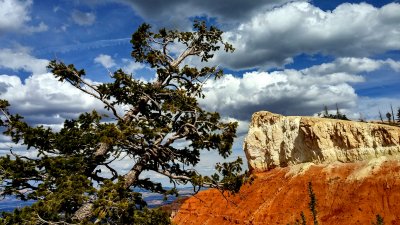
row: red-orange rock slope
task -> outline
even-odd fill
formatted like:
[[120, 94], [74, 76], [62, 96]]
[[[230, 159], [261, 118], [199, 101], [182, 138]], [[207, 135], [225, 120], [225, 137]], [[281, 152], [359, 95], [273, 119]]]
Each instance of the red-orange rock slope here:
[[220, 192], [213, 190], [204, 191], [185, 201], [173, 220], [177, 224], [221, 225], [226, 224], [293, 224], [296, 219], [300, 219], [300, 211], [304, 212], [307, 218], [307, 224], [312, 224], [311, 214], [308, 208], [309, 198], [307, 187], [310, 180], [317, 198], [318, 222], [323, 225], [352, 224], [371, 224], [375, 219], [377, 213], [383, 216], [386, 225], [391, 224], [400, 224], [400, 164], [398, 160], [392, 160], [385, 157], [368, 162], [346, 163], [336, 163], [328, 165], [300, 165], [290, 168], [277, 168], [267, 172], [255, 174], [257, 177], [252, 185], [245, 185], [238, 195], [223, 197]]

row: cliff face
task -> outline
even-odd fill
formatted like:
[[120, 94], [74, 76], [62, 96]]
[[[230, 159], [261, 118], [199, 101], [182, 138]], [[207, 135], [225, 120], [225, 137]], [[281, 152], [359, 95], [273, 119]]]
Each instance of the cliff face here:
[[365, 160], [379, 157], [385, 155], [395, 155], [400, 153], [400, 129], [392, 126], [348, 121], [322, 118], [293, 116], [287, 117], [265, 111], [254, 113], [250, 126], [248, 135], [245, 140], [244, 147], [250, 170], [265, 171], [277, 167], [283, 167], [306, 162], [320, 163], [341, 162], [352, 162]]
[[244, 144], [244, 148], [250, 168], [256, 177], [253, 184], [244, 186], [235, 196], [223, 195], [218, 191], [211, 189], [199, 193], [194, 197], [187, 199], [181, 206], [173, 220], [177, 224], [289, 224], [293, 224], [300, 216], [300, 212], [304, 212], [307, 219], [307, 224], [312, 224], [312, 218], [308, 207], [309, 197], [307, 186], [311, 182], [317, 201], [318, 222], [325, 225], [344, 224], [371, 224], [375, 220], [377, 213], [384, 218], [385, 224], [400, 224], [400, 128], [384, 125], [308, 117], [287, 117], [267, 112], [257, 112], [253, 116], [248, 135]]

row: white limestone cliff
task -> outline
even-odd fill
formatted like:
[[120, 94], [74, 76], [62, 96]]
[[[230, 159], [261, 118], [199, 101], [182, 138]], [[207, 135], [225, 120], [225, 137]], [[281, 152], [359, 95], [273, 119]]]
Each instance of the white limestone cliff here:
[[277, 167], [283, 167], [308, 162], [316, 163], [314, 164], [337, 162], [353, 162], [376, 158], [383, 156], [395, 155], [400, 153], [400, 128], [386, 125], [367, 123], [321, 118], [312, 117], [290, 116], [287, 117], [265, 111], [254, 113], [250, 126], [249, 131], [244, 143], [244, 149], [250, 169], [254, 171], [265, 171]]

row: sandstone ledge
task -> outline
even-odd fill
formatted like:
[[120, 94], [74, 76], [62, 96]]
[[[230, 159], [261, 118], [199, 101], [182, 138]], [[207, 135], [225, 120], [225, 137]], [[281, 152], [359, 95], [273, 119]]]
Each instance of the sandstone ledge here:
[[276, 167], [284, 167], [294, 165], [301, 163], [310, 162], [317, 164], [326, 164], [334, 162], [353, 162], [367, 160], [384, 156], [396, 155], [400, 153], [400, 128], [386, 125], [312, 117], [290, 116], [286, 117], [278, 114], [274, 114], [266, 111], [262, 111], [254, 114], [250, 125], [249, 132], [244, 143], [244, 150], [246, 155], [250, 170], [259, 172], [269, 170]]

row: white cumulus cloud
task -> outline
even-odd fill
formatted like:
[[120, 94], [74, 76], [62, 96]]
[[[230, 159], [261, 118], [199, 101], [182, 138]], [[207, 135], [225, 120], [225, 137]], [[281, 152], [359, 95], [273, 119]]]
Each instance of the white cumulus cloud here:
[[123, 69], [123, 71], [129, 74], [133, 74], [138, 70], [145, 68], [145, 65], [138, 62], [133, 61], [132, 59], [127, 59], [125, 58], [121, 60], [124, 65], [122, 69]]
[[230, 67], [238, 69], [243, 68], [269, 67], [282, 66], [292, 62], [294, 56], [301, 54], [320, 54], [344, 57], [367, 57], [377, 53], [383, 53], [390, 50], [400, 50], [400, 43], [399, 39], [400, 25], [400, 3], [391, 3], [379, 8], [365, 3], [355, 4], [345, 3], [340, 5], [332, 11], [324, 11], [308, 2], [293, 2], [282, 6], [256, 14], [251, 19], [225, 34], [226, 38], [231, 41], [236, 49], [234, 54], [219, 54], [217, 61]]
[[199, 101], [210, 110], [221, 112], [221, 114], [241, 120], [249, 120], [252, 114], [257, 111], [264, 110], [290, 115], [308, 115], [318, 110], [325, 104], [333, 104], [337, 103], [344, 107], [350, 107], [354, 106], [357, 96], [354, 90], [348, 83], [363, 81], [362, 77], [348, 74], [331, 74], [323, 77], [303, 74], [302, 72], [294, 70], [283, 70], [285, 71], [265, 72], [255, 72], [245, 73], [242, 78], [227, 75], [221, 79], [208, 81], [204, 87], [206, 98]]
[[103, 54], [101, 54], [97, 56], [94, 60], [95, 63], [99, 63], [100, 64], [104, 67], [108, 69], [109, 68], [114, 67], [116, 64], [112, 57], [109, 55]]
[[33, 2], [32, 0], [0, 0], [0, 34], [9, 31], [19, 32], [24, 33], [29, 33], [40, 32], [44, 31], [48, 29], [47, 25], [42, 22], [37, 26], [32, 26], [28, 25], [28, 22], [31, 21], [30, 8]]
[[281, 71], [267, 72], [258, 72], [256, 71], [244, 73], [242, 77], [236, 77], [229, 74], [218, 80], [211, 80], [207, 81], [204, 87], [205, 99], [199, 99], [201, 104], [210, 110], [221, 112], [222, 115], [244, 121], [249, 120], [252, 114], [257, 111], [266, 110], [287, 115], [311, 115], [320, 111], [324, 105], [333, 106], [337, 103], [340, 108], [350, 110], [356, 107], [359, 97], [356, 92], [354, 86], [365, 82], [368, 76], [359, 74], [367, 72], [372, 72], [384, 68], [388, 68], [395, 71], [400, 62], [391, 59], [383, 60], [375, 60], [367, 58], [338, 58], [332, 62], [313, 66], [302, 70], [286, 69]]
[[8, 100], [10, 103], [13, 111], [25, 116], [27, 120], [35, 124], [45, 124], [51, 126], [59, 125], [67, 118], [72, 118], [83, 112], [91, 111], [94, 109], [102, 110], [102, 104], [97, 100], [80, 91], [68, 83], [58, 81], [53, 74], [47, 72], [46, 67], [49, 61], [45, 59], [39, 59], [31, 55], [27, 51], [15, 49], [1, 49], [0, 54], [0, 68], [5, 68], [17, 71], [24, 70], [32, 75], [22, 80], [19, 76], [13, 75], [0, 74], [0, 98]]
[[356, 73], [365, 72], [369, 72], [374, 71], [384, 66], [388, 66], [395, 71], [399, 71], [400, 67], [400, 62], [395, 61], [391, 59], [381, 60], [376, 60], [364, 57], [364, 58], [345, 57], [341, 58], [336, 58], [333, 62], [329, 63], [324, 63], [320, 65], [316, 65], [306, 69], [303, 71], [310, 74], [314, 73], [319, 74], [326, 74], [338, 72]]
[[72, 86], [68, 83], [59, 82], [52, 74], [48, 73], [42, 74], [35, 74], [22, 81], [18, 76], [0, 75], [0, 99], [6, 99], [10, 102], [12, 110], [26, 117], [26, 119], [35, 124], [45, 124], [50, 125], [61, 124], [66, 118], [74, 118], [80, 113], [103, 108], [100, 102], [92, 97], [83, 93]]
[[30, 55], [28, 51], [24, 49], [0, 49], [0, 68], [4, 68], [11, 69], [16, 71], [21, 70], [23, 70], [27, 72], [31, 72], [34, 74], [38, 74], [45, 73], [46, 71], [46, 66], [48, 65], [49, 61], [45, 59], [38, 59]]

